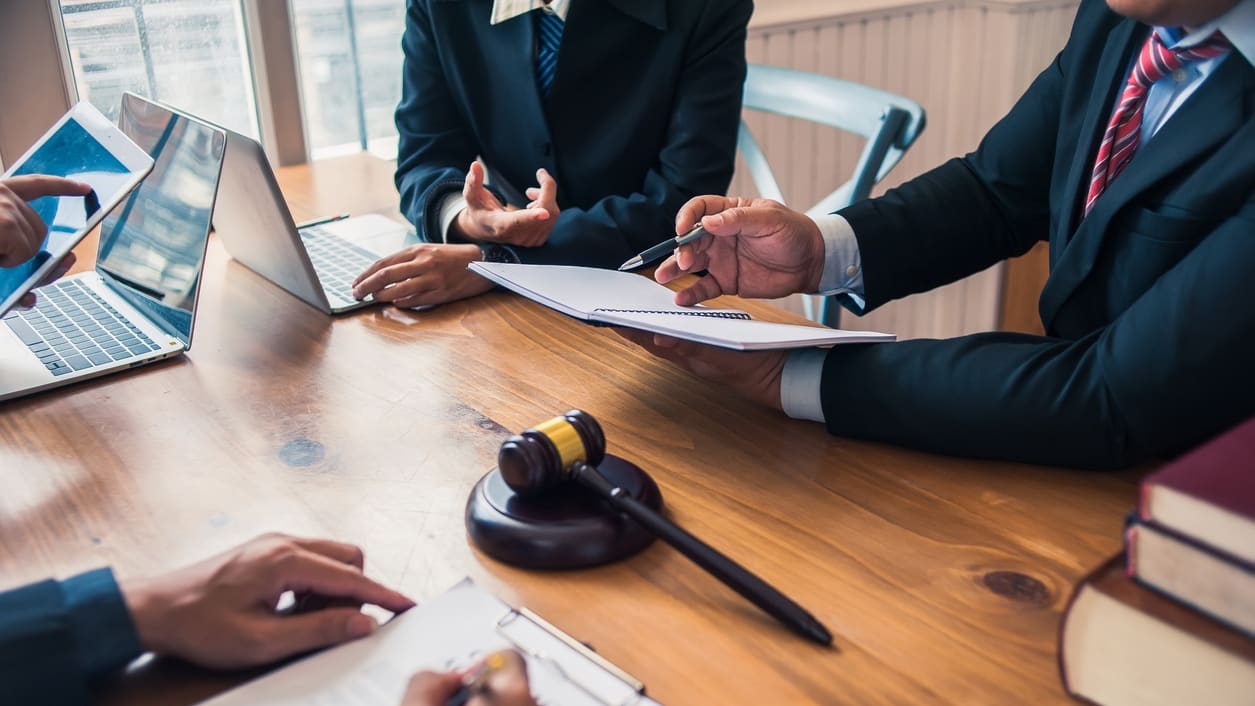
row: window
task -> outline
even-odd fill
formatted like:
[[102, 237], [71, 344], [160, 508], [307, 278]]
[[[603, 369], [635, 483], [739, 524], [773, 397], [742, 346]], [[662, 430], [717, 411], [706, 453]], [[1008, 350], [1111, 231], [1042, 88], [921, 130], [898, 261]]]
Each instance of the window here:
[[404, 28], [405, 3], [399, 0], [292, 0], [293, 23], [298, 51], [303, 105], [310, 149], [314, 157], [368, 149], [382, 156], [396, 157], [396, 135], [393, 114], [400, 98], [402, 54], [400, 43]]
[[73, 74], [79, 97], [89, 101], [110, 117], [116, 118], [123, 90], [160, 100], [253, 137], [258, 134], [257, 112], [240, 0], [61, 0], [60, 5]]

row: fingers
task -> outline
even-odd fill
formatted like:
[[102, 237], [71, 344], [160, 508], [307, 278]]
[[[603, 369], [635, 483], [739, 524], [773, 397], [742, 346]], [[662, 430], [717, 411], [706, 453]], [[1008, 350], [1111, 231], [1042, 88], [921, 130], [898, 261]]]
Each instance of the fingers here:
[[249, 656], [260, 663], [272, 661], [296, 654], [368, 636], [379, 626], [375, 620], [356, 609], [345, 607], [269, 618], [258, 629], [258, 653]]
[[286, 554], [269, 569], [276, 572], [279, 591], [310, 592], [329, 597], [351, 599], [357, 602], [377, 605], [392, 612], [401, 612], [414, 606], [414, 602], [409, 598], [366, 577], [357, 568], [310, 551], [297, 551]]
[[354, 567], [361, 571], [364, 567], [364, 553], [360, 548], [354, 545], [325, 539], [309, 538], [294, 538], [289, 540], [301, 548]]
[[464, 183], [463, 196], [471, 208], [495, 210], [500, 209], [501, 205], [497, 199], [485, 186], [486, 178], [486, 172], [482, 164], [477, 161], [473, 161], [468, 169], [467, 175]]
[[45, 196], [84, 196], [93, 189], [89, 184], [59, 177], [46, 175], [24, 175], [5, 179], [3, 183], [24, 201], [30, 201]]
[[421, 252], [408, 248], [376, 261], [371, 265], [353, 281], [354, 296], [360, 300], [390, 284], [405, 279], [413, 274], [404, 274], [394, 269], [399, 265], [415, 265], [421, 267], [418, 262]]
[[4, 194], [0, 186], [0, 267], [14, 267], [34, 257], [38, 252], [46, 231], [46, 227], [38, 215], [27, 203], [11, 194]]
[[706, 276], [698, 279], [692, 284], [676, 293], [674, 302], [680, 306], [692, 306], [725, 294], [734, 292], [725, 292], [716, 276]]
[[704, 216], [701, 220], [702, 225], [711, 234], [721, 236], [739, 235], [752, 237], [766, 235], [778, 232], [786, 225], [786, 219], [789, 214], [788, 210], [777, 207], [753, 205], [755, 206], [735, 206], [718, 213]]
[[427, 671], [417, 673], [410, 679], [401, 706], [444, 706], [462, 686], [461, 678], [456, 672], [438, 673]]
[[515, 650], [505, 650], [489, 656], [486, 661], [501, 659], [505, 663], [499, 668], [491, 671], [482, 687], [481, 693], [471, 702], [472, 706], [484, 706], [491, 704], [498, 706], [528, 706], [535, 703], [531, 695], [527, 676], [526, 665], [521, 655]]
[[556, 180], [544, 169], [542, 168], [537, 171], [537, 178], [540, 186], [538, 198], [536, 200], [543, 209], [556, 211], [557, 207], [556, 196], [557, 185]]
[[737, 200], [729, 197], [713, 195], [706, 195], [692, 198], [680, 208], [676, 216], [676, 234], [680, 235], [687, 232], [707, 215], [718, 213], [735, 205]]

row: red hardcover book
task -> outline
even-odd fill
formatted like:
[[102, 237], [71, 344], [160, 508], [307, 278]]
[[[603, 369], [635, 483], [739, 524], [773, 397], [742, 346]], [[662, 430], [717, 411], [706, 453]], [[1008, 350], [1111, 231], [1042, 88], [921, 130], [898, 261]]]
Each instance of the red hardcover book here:
[[1143, 522], [1152, 522], [1250, 564], [1255, 564], [1255, 418], [1252, 418], [1188, 453], [1146, 478], [1142, 484], [1139, 513]]
[[1255, 701], [1255, 640], [1161, 594], [1136, 583], [1126, 575], [1122, 554], [1104, 564], [1078, 585], [1068, 605], [1060, 627], [1059, 660], [1064, 687], [1072, 696], [1106, 706], [1153, 706], [1162, 705], [1251, 706]]

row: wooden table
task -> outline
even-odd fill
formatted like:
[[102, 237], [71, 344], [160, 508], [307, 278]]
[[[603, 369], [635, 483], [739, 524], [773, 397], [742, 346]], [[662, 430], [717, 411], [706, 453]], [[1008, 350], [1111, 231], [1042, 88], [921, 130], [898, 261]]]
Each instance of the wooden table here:
[[[1119, 547], [1122, 518], [1135, 500], [1134, 474], [1099, 474], [948, 458], [831, 437], [817, 424], [796, 421], [740, 400], [632, 347], [608, 330], [583, 325], [518, 297], [498, 292], [419, 313], [379, 307], [337, 318], [321, 314], [229, 259], [212, 239], [192, 350], [181, 359], [0, 405], [0, 575], [5, 586], [109, 564], [122, 576], [163, 571], [271, 530], [355, 541], [366, 551], [368, 574], [424, 600], [468, 575], [508, 602], [526, 605], [646, 682], [651, 695], [669, 704], [922, 703], [1052, 703], [1065, 701], [1056, 672], [1056, 630], [1072, 583]], [[661, 543], [624, 563], [588, 571], [533, 573], [498, 564], [469, 547], [461, 518], [469, 489], [489, 467], [504, 436], [575, 406], [593, 413], [605, 428], [611, 450], [653, 471], [673, 518], [798, 600], [831, 628], [838, 648], [828, 651], [803, 642]], [[390, 164], [364, 155], [282, 170], [280, 177], [298, 219], [345, 211], [396, 211]], [[187, 704], [241, 680], [160, 661], [105, 688], [105, 702]], [[784, 316], [764, 304], [747, 303], [755, 315]]]

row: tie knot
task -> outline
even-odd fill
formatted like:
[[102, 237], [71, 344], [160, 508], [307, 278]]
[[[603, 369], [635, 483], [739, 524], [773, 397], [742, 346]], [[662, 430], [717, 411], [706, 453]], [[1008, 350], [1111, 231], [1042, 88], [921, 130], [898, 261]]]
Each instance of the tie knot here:
[[1207, 60], [1221, 55], [1231, 50], [1231, 45], [1221, 32], [1217, 31], [1201, 42], [1183, 48], [1171, 49], [1165, 46], [1158, 31], [1152, 31], [1129, 77], [1129, 83], [1145, 89], [1188, 63]]

